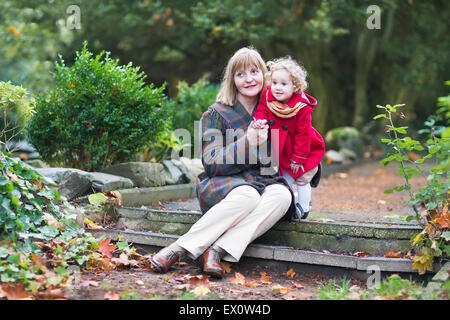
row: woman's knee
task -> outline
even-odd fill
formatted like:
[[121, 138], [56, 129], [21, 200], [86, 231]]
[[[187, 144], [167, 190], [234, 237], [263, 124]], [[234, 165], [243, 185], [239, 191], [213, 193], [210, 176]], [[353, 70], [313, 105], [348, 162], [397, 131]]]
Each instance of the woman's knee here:
[[261, 199], [261, 197], [259, 193], [254, 187], [247, 185], [244, 185], [237, 187], [230, 191], [228, 195], [235, 197], [239, 197], [239, 201], [240, 200], [243, 207], [250, 209], [256, 208], [256, 207], [259, 203]]
[[273, 184], [266, 187], [265, 192], [270, 192], [271, 196], [272, 195], [278, 199], [281, 205], [286, 205], [288, 208], [291, 203], [292, 199], [292, 194], [291, 192], [285, 185], [281, 184]]

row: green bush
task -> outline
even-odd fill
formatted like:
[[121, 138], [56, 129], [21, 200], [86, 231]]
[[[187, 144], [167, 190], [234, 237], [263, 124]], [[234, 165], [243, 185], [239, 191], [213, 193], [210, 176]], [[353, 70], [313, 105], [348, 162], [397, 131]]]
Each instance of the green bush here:
[[36, 114], [29, 122], [27, 127], [31, 142], [37, 149], [45, 161], [53, 165], [61, 165], [91, 171], [131, 159], [158, 135], [168, 118], [167, 113], [162, 105], [165, 98], [163, 92], [165, 85], [156, 89], [153, 84], [145, 85], [144, 80], [146, 76], [130, 63], [124, 66], [118, 65], [118, 60], [111, 59], [109, 52], [102, 52], [94, 57], [88, 50], [86, 41], [81, 51], [76, 53], [76, 58], [72, 67], [67, 67], [61, 57], [56, 64], [55, 80], [56, 84], [54, 90], [37, 97]]
[[214, 103], [219, 89], [219, 85], [213, 84], [202, 78], [190, 86], [184, 81], [180, 81], [177, 85], [178, 92], [176, 97], [166, 102], [172, 116], [173, 129], [183, 128], [188, 130], [193, 138], [194, 128], [194, 121], [199, 121], [202, 115], [208, 108], [208, 107]]
[[14, 138], [22, 138], [22, 132], [28, 119], [31, 116], [35, 101], [28, 96], [27, 90], [19, 86], [12, 85], [10, 82], [0, 82], [0, 127], [0, 140], [4, 142]]

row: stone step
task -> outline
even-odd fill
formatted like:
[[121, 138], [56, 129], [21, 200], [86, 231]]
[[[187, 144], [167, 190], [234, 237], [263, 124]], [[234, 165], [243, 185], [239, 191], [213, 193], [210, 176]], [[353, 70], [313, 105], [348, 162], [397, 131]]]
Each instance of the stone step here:
[[[373, 255], [383, 256], [387, 252], [392, 249], [406, 251], [410, 249], [410, 239], [422, 230], [419, 226], [411, 223], [378, 223], [351, 221], [324, 221], [307, 219], [297, 222], [280, 221], [266, 233], [254, 241], [258, 244], [285, 246], [292, 247], [296, 249], [325, 250], [337, 252], [351, 252], [363, 251]], [[181, 235], [187, 232], [190, 228], [201, 216], [200, 212], [195, 210], [188, 211], [176, 210], [162, 210], [127, 207], [117, 207], [119, 218], [118, 227], [135, 231], [143, 231], [176, 235]]]
[[[250, 244], [242, 256], [282, 262], [288, 262], [350, 269], [367, 272], [376, 270], [384, 272], [401, 272], [412, 273], [416, 272], [412, 268], [412, 261], [408, 259], [400, 258], [370, 257], [357, 257], [349, 255], [344, 255], [295, 249], [284, 246], [254, 244]], [[120, 241], [124, 241], [131, 242], [135, 245], [143, 245], [155, 247], [164, 247], [177, 240], [179, 236], [175, 235], [147, 232], [115, 230], [111, 229], [107, 230], [97, 230], [85, 229], [96, 237], [106, 237], [115, 241], [119, 240], [120, 234]], [[436, 263], [435, 270], [440, 267]]]

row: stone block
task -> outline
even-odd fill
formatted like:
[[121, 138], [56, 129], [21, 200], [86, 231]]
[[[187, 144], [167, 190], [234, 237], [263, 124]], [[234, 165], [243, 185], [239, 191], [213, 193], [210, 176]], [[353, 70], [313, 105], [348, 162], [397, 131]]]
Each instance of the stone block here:
[[167, 174], [163, 165], [159, 163], [143, 162], [129, 162], [127, 163], [123, 163], [101, 170], [101, 172], [120, 176], [128, 178], [133, 182], [135, 186], [140, 188], [145, 187], [151, 187], [162, 186], [166, 184]]

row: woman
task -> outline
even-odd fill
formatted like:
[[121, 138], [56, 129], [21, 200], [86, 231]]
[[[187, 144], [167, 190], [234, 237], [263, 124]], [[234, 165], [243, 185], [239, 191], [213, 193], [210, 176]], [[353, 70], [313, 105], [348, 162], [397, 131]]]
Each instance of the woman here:
[[[162, 249], [149, 261], [156, 272], [166, 272], [184, 253], [194, 259], [199, 259], [204, 273], [217, 278], [222, 278], [224, 271], [220, 263], [221, 259], [237, 263], [248, 245], [268, 230], [283, 217], [290, 218], [295, 212], [294, 197], [285, 180], [277, 175], [268, 176], [261, 173], [261, 164], [249, 161], [250, 153], [255, 151], [254, 146], [267, 143], [268, 126], [263, 130], [256, 130], [249, 127], [253, 119], [253, 114], [264, 86], [264, 74], [267, 70], [264, 61], [256, 50], [249, 48], [242, 48], [236, 52], [228, 62], [220, 90], [215, 103], [201, 117], [202, 135], [202, 160], [205, 170], [197, 179], [197, 194], [203, 215], [192, 227], [189, 231], [169, 246]], [[244, 132], [243, 136], [230, 139], [225, 136], [231, 132], [235, 132]], [[258, 158], [258, 153], [252, 155]]]

